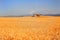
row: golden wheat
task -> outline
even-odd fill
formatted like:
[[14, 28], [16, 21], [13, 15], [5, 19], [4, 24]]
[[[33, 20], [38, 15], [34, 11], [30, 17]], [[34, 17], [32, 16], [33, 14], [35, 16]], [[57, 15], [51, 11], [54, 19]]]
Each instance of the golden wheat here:
[[0, 17], [0, 40], [60, 40], [60, 17], [44, 16], [39, 16], [41, 17]]

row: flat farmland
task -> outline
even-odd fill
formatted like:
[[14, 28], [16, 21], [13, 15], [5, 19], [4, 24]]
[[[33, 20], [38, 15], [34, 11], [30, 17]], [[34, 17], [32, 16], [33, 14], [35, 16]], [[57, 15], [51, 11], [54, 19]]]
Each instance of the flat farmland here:
[[60, 40], [60, 17], [58, 16], [44, 16], [36, 17], [32, 17], [26, 16], [28, 17], [0, 17], [0, 40]]

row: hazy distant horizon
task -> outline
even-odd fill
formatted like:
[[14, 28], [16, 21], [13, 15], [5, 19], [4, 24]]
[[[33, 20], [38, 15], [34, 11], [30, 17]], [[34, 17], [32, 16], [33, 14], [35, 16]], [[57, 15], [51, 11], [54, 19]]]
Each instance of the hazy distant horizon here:
[[32, 15], [36, 12], [37, 14], [38, 12], [42, 14], [60, 14], [60, 0], [0, 0], [0, 16], [13, 16], [26, 15]]

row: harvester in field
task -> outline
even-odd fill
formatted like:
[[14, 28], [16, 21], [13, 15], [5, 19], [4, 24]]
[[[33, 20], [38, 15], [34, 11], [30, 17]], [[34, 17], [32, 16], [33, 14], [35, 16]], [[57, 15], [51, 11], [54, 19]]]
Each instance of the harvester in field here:
[[35, 14], [34, 13], [32, 17], [40, 17], [42, 15], [38, 13]]

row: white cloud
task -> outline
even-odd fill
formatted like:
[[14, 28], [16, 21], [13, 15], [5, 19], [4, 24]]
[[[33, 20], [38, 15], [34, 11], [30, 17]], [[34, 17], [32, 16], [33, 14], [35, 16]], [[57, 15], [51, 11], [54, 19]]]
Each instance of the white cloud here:
[[28, 13], [33, 14], [35, 13], [35, 10], [33, 10]]
[[42, 8], [38, 8], [42, 11], [42, 14], [55, 14], [60, 13], [60, 10], [56, 9], [51, 9], [40, 7]]

